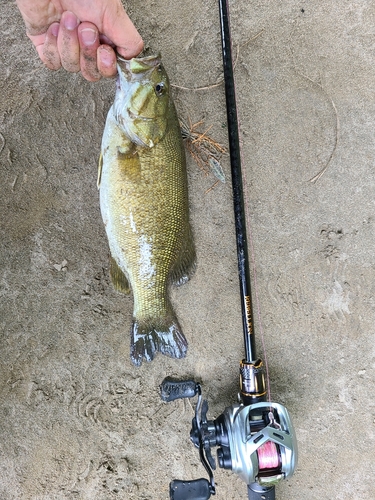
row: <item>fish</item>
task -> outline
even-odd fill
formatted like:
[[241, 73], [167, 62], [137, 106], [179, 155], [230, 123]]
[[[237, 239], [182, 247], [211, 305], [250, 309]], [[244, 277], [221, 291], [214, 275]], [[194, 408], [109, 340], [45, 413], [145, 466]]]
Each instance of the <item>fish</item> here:
[[110, 272], [112, 281], [116, 289], [125, 293], [132, 291], [134, 301], [130, 353], [131, 361], [139, 367], [143, 360], [151, 361], [157, 352], [175, 358], [185, 358], [188, 344], [180, 326], [169, 297], [170, 284], [180, 285], [187, 282], [195, 270], [196, 255], [189, 215], [188, 186], [185, 152], [176, 110], [171, 95], [169, 79], [161, 60], [160, 54], [126, 60], [117, 55], [118, 74], [114, 101], [108, 112], [102, 139], [98, 176], [98, 183], [101, 213], [107, 235], [111, 257]]

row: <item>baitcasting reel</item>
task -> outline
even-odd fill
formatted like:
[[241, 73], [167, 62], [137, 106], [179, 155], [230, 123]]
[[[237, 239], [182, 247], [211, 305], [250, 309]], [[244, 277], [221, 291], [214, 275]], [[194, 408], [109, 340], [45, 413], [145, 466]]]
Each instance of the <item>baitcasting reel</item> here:
[[217, 467], [210, 448], [217, 447], [217, 460], [220, 468], [232, 470], [248, 485], [248, 499], [253, 500], [273, 500], [275, 496], [274, 484], [293, 475], [297, 461], [297, 444], [293, 425], [287, 409], [280, 404], [261, 400], [265, 397], [265, 389], [262, 360], [255, 363], [241, 362], [241, 402], [226, 408], [222, 414], [214, 420], [207, 420], [208, 402], [202, 399], [200, 384], [193, 381], [176, 381], [167, 377], [161, 384], [161, 398], [167, 402], [177, 399], [198, 396], [190, 437], [195, 446], [199, 449], [200, 459], [208, 474], [209, 480], [203, 478], [190, 481], [173, 480], [170, 484], [170, 500], [206, 500], [216, 493], [213, 471]]

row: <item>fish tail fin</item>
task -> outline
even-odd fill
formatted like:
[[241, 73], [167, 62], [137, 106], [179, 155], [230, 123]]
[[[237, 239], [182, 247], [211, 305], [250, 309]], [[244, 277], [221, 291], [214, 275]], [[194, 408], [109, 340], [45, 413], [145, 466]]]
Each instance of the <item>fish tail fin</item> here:
[[153, 361], [156, 352], [160, 352], [165, 355], [175, 358], [184, 358], [186, 355], [188, 343], [180, 327], [176, 318], [170, 316], [155, 322], [149, 321], [138, 321], [134, 318], [131, 334], [131, 360], [137, 366], [141, 366], [143, 358], [147, 361]]

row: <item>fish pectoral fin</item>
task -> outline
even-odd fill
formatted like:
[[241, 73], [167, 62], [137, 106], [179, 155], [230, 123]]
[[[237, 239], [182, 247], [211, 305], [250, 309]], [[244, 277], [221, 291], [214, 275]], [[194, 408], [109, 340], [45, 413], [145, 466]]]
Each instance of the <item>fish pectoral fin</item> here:
[[141, 165], [138, 153], [138, 151], [135, 147], [132, 149], [126, 149], [126, 153], [123, 148], [119, 147], [117, 149], [117, 161], [121, 171], [127, 180], [135, 183], [140, 180], [141, 172]]
[[117, 146], [117, 156], [120, 161], [125, 159], [130, 158], [137, 154], [137, 149], [134, 143], [128, 142], [122, 141], [122, 142], [121, 146]]
[[97, 188], [100, 189], [101, 180], [103, 165], [103, 153], [101, 152], [100, 154], [98, 168], [97, 184]]
[[113, 257], [111, 257], [110, 266], [110, 275], [115, 289], [123, 293], [128, 294], [131, 292], [131, 288], [129, 284], [128, 280], [123, 272], [118, 265]]

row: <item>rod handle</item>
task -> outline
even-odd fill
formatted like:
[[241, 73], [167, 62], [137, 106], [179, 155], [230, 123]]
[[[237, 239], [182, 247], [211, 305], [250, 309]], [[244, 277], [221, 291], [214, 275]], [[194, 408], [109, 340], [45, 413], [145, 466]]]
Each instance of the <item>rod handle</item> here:
[[275, 500], [275, 488], [274, 486], [268, 487], [263, 486], [258, 484], [259, 483], [253, 483], [249, 485], [248, 486], [248, 500]]

